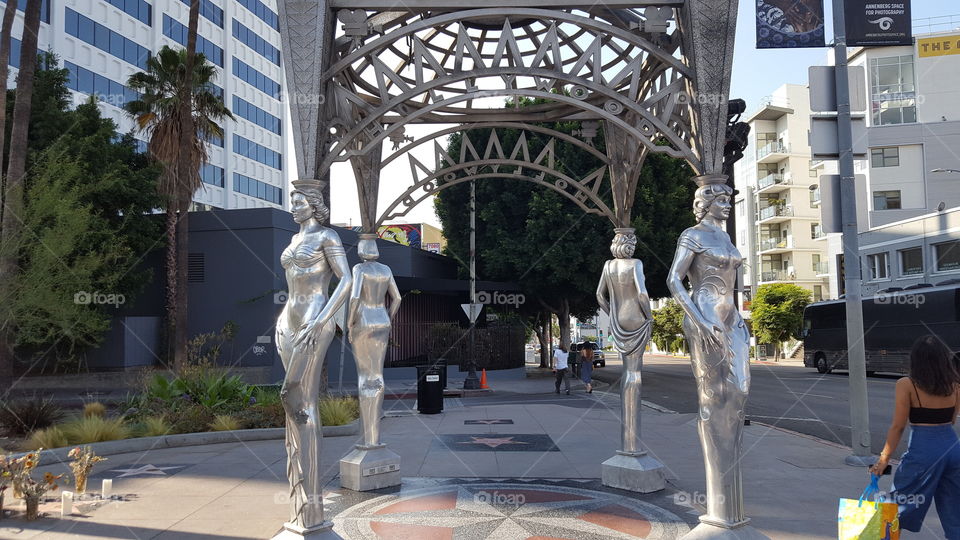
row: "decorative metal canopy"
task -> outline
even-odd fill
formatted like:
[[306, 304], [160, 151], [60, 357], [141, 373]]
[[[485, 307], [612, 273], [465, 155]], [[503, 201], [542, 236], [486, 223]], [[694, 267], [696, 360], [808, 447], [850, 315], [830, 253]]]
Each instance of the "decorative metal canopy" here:
[[[468, 10], [461, 2], [429, 0], [396, 4], [379, 0], [280, 0], [284, 60], [289, 88], [300, 177], [325, 177], [332, 163], [350, 161], [356, 174], [364, 229], [373, 230], [382, 220], [400, 216], [431, 193], [471, 178], [517, 178], [537, 182], [566, 195], [587, 211], [607, 216], [617, 226], [627, 225], [640, 166], [648, 152], [660, 152], [685, 159], [700, 175], [721, 172], [736, 0], [675, 0], [617, 1], [589, 7], [564, 0], [499, 0]], [[411, 186], [379, 216], [376, 212], [380, 170], [405, 153], [415, 177]], [[562, 140], [591, 150], [606, 166], [579, 179], [556, 169], [549, 149]], [[538, 127], [536, 123], [574, 120], [606, 131], [607, 155], [596, 153], [584, 132], [579, 139]], [[422, 143], [405, 134], [407, 124], [455, 124], [454, 130], [440, 125], [426, 140], [433, 140], [438, 158], [431, 170], [408, 153]], [[530, 156], [524, 141], [512, 149], [500, 148], [496, 130], [507, 127], [551, 137], [544, 155]], [[456, 160], [444, 155], [437, 137], [464, 130], [464, 147]], [[487, 148], [474, 149], [466, 132], [479, 129], [492, 130]], [[614, 209], [608, 208], [597, 193], [613, 192]], [[394, 153], [382, 160], [385, 141]], [[533, 104], [517, 107], [520, 98], [534, 99]]]

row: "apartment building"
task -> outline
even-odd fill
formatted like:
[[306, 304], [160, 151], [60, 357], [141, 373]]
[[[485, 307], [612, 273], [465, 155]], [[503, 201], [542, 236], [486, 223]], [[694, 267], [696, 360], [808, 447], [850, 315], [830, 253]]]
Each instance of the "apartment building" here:
[[[860, 234], [863, 292], [868, 294], [894, 286], [904, 286], [946, 279], [955, 271], [947, 261], [960, 256], [959, 229], [949, 226], [950, 209], [960, 205], [960, 42], [960, 31], [915, 33], [914, 45], [852, 49], [849, 64], [864, 67], [868, 109], [866, 113], [868, 157], [855, 162], [855, 172], [865, 179], [857, 184], [858, 221]], [[839, 233], [826, 240], [830, 275], [830, 295], [835, 298], [843, 293], [842, 272], [842, 249]], [[815, 168], [822, 174], [835, 173], [837, 163], [833, 161], [820, 164]]]
[[768, 283], [793, 283], [808, 289], [816, 300], [826, 298], [828, 293], [826, 247], [819, 239], [823, 236], [817, 197], [818, 175], [812, 166], [807, 136], [810, 112], [808, 90], [804, 85], [785, 84], [773, 92], [746, 120], [751, 126], [749, 142], [744, 158], [735, 165], [735, 181], [738, 193], [735, 203], [738, 248], [745, 260], [742, 282], [744, 286], [744, 311], [748, 310], [749, 300], [756, 287]]
[[[224, 138], [209, 142], [209, 163], [200, 170], [204, 187], [193, 196], [197, 208], [223, 208], [287, 207], [284, 155], [287, 146], [288, 128], [282, 120], [285, 108], [283, 100], [279, 24], [275, 0], [201, 0], [197, 49], [219, 68], [215, 87], [237, 120], [224, 123]], [[43, 0], [38, 48], [54, 52], [70, 74], [69, 86], [73, 93], [75, 106], [97, 94], [104, 115], [114, 120], [124, 134], [135, 127], [121, 107], [137, 97], [137, 93], [124, 85], [130, 75], [146, 68], [146, 60], [163, 46], [180, 47], [186, 44], [189, 0]], [[14, 68], [18, 66], [25, 0], [20, 0], [18, 17], [14, 24], [10, 64]], [[142, 147], [146, 148], [143, 134], [138, 134]], [[16, 69], [12, 69], [11, 84], [15, 81]], [[0, 0], [0, 8], [5, 8], [5, 1]]]

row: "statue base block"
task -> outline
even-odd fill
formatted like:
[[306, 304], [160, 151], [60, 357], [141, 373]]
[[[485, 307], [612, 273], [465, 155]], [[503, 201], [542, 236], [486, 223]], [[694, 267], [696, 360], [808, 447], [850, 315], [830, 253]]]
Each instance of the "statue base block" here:
[[401, 484], [400, 469], [400, 456], [385, 447], [387, 445], [371, 446], [357, 445], [354, 449], [340, 460], [340, 478], [342, 487], [356, 491], [365, 491], [374, 490]]
[[602, 463], [602, 485], [642, 493], [649, 493], [665, 489], [666, 484], [664, 467], [660, 462], [644, 453], [635, 454], [620, 452]]
[[681, 540], [770, 540], [768, 537], [751, 526], [749, 526], [749, 519], [730, 526], [715, 524], [711, 522], [704, 522], [702, 517], [702, 522], [692, 530], [681, 538]]
[[333, 523], [326, 521], [323, 523], [313, 527], [307, 528], [291, 523], [284, 523], [283, 528], [272, 540], [341, 540], [342, 537], [337, 534], [333, 529]]

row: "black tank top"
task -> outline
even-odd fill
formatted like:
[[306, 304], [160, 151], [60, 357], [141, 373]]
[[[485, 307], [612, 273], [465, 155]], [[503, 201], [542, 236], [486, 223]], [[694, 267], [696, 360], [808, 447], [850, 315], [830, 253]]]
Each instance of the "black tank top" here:
[[918, 407], [911, 406], [909, 414], [909, 422], [915, 424], [953, 424], [956, 407], [954, 406], [943, 408], [928, 408], [922, 407], [922, 403], [920, 400], [920, 395], [915, 383], [911, 380], [917, 396]]

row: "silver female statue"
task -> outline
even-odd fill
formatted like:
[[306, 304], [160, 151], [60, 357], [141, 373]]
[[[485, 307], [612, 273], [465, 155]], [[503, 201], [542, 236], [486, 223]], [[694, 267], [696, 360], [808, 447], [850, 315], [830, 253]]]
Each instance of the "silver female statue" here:
[[[680, 234], [674, 261], [668, 275], [668, 288], [685, 312], [683, 327], [691, 355], [692, 366], [698, 387], [699, 407], [698, 429], [705, 461], [707, 501], [707, 514], [700, 517], [701, 526], [737, 529], [749, 522], [744, 513], [741, 473], [742, 439], [745, 407], [750, 383], [749, 360], [749, 333], [734, 301], [734, 292], [738, 269], [742, 263], [742, 257], [723, 228], [731, 210], [732, 189], [725, 185], [726, 176], [712, 175], [697, 178], [700, 187], [695, 191], [694, 213], [699, 223]], [[688, 293], [681, 281], [688, 277], [692, 293]]]
[[643, 353], [651, 334], [652, 315], [641, 261], [633, 258], [637, 240], [633, 228], [615, 228], [615, 235], [610, 249], [614, 259], [605, 262], [596, 295], [600, 308], [609, 315], [611, 322], [611, 335], [614, 345], [621, 354], [624, 369], [621, 381], [621, 407], [622, 411], [621, 448], [616, 454], [602, 464], [602, 483], [608, 486], [646, 493], [660, 490], [665, 487], [664, 469], [661, 463], [647, 454], [642, 448], [640, 435], [641, 407], [641, 373]]
[[[363, 262], [353, 267], [353, 283], [348, 312], [347, 325], [358, 372], [358, 391], [364, 438], [363, 446], [369, 449], [380, 446], [380, 421], [384, 392], [383, 370], [392, 321], [400, 306], [401, 297], [389, 266], [376, 262], [379, 255], [375, 240], [378, 235], [366, 233], [359, 236], [358, 253]], [[389, 296], [390, 300], [389, 311], [384, 302]]]
[[643, 454], [640, 442], [641, 372], [643, 352], [651, 334], [652, 315], [641, 261], [633, 258], [636, 245], [636, 238], [633, 228], [615, 228], [615, 236], [610, 249], [615, 258], [605, 262], [597, 292], [597, 298], [600, 308], [609, 315], [611, 322], [611, 335], [614, 345], [621, 354], [623, 366], [623, 375], [621, 380], [622, 434], [622, 453]]
[[[335, 334], [334, 316], [350, 294], [351, 276], [344, 249], [337, 234], [323, 225], [329, 215], [317, 180], [299, 180], [293, 182], [294, 190], [291, 194], [291, 213], [301, 228], [281, 255], [281, 264], [285, 271], [289, 297], [276, 323], [276, 345], [286, 372], [280, 397], [286, 414], [287, 473], [290, 486], [290, 520], [285, 526], [286, 530], [303, 534], [330, 527], [323, 519], [322, 492], [320, 464], [321, 425], [318, 410], [320, 374], [327, 350]], [[335, 276], [340, 280], [333, 293], [327, 296], [331, 280]]]

